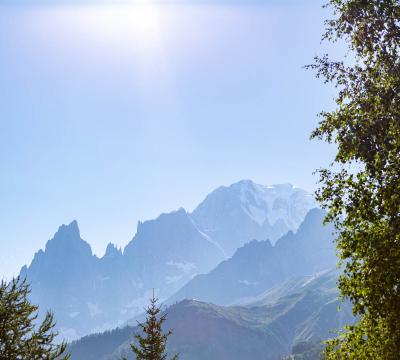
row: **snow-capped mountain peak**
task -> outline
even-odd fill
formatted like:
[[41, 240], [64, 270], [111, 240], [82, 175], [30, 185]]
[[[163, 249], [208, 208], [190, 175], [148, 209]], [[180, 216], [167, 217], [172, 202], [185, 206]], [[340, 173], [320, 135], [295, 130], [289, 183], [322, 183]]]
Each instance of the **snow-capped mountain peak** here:
[[253, 239], [269, 239], [273, 242], [289, 230], [296, 231], [308, 211], [316, 206], [316, 202], [311, 194], [304, 190], [289, 184], [263, 185], [257, 184], [250, 180], [243, 180], [228, 186], [220, 187], [207, 196], [205, 200], [193, 211], [192, 216], [201, 230], [219, 243], [228, 254], [232, 254], [236, 248]]
[[240, 199], [242, 208], [251, 219], [259, 225], [263, 226], [265, 222], [272, 226], [281, 219], [287, 224], [290, 229], [295, 231], [302, 221], [307, 212], [312, 208], [316, 207], [316, 203], [312, 195], [301, 189], [290, 184], [263, 185], [257, 184], [249, 180], [244, 180], [229, 186], [232, 190], [237, 192]]

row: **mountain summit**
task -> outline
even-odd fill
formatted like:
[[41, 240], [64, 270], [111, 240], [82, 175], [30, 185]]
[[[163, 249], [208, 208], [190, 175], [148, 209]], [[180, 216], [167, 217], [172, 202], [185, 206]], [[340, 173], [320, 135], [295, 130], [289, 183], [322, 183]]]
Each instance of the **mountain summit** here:
[[132, 276], [138, 278], [143, 284], [151, 284], [161, 292], [160, 296], [166, 296], [176, 291], [194, 276], [199, 273], [204, 273], [209, 271], [217, 264], [224, 259], [224, 254], [221, 248], [206, 235], [199, 230], [188, 213], [183, 208], [177, 211], [160, 215], [157, 219], [144, 222], [139, 224], [136, 235], [124, 250], [125, 261], [131, 265]]
[[232, 255], [238, 247], [253, 239], [260, 240], [268, 239], [273, 243], [280, 237], [289, 231], [296, 231], [303, 220], [308, 211], [317, 206], [313, 196], [305, 191], [290, 184], [282, 184], [265, 186], [257, 184], [249, 180], [242, 180], [227, 187], [225, 186], [220, 187], [207, 196], [205, 200], [193, 211], [192, 217], [201, 230], [219, 243], [228, 256]]

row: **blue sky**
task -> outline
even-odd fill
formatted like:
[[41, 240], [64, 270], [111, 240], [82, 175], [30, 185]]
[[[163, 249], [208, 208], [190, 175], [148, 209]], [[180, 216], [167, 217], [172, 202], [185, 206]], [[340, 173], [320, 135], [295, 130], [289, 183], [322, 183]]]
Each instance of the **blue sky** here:
[[316, 179], [311, 172], [332, 160], [333, 148], [308, 140], [310, 132], [316, 124], [318, 111], [332, 107], [333, 92], [301, 67], [324, 50], [320, 44], [324, 18], [328, 15], [319, 1], [272, 1], [236, 2], [221, 1], [214, 5], [200, 0], [185, 4], [154, 5], [144, 0], [135, 5], [118, 5], [0, 6], [0, 275], [9, 276], [31, 260], [34, 252], [43, 247], [60, 225], [78, 219], [82, 237], [90, 243], [97, 254], [102, 255], [108, 242], [124, 245], [134, 236], [137, 221], [149, 219], [182, 206], [191, 211], [214, 187], [247, 178], [263, 184], [289, 182], [309, 190], [314, 190]]

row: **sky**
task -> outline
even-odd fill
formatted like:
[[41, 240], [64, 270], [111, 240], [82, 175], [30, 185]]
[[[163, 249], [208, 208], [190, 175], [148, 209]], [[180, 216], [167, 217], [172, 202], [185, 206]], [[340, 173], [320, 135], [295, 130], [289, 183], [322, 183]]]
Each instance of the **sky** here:
[[[334, 148], [308, 139], [318, 121], [317, 112], [333, 107], [334, 89], [325, 86], [302, 67], [327, 48], [320, 43], [324, 19], [329, 15], [319, 0], [279, 1], [171, 1], [155, 4], [147, 0], [111, 5], [98, 4], [92, 0], [87, 4], [62, 3], [49, 5], [0, 5], [0, 278], [18, 274], [20, 268], [31, 261], [35, 252], [44, 247], [60, 225], [76, 219], [80, 227], [82, 238], [89, 242], [97, 255], [102, 256], [109, 241], [124, 247], [135, 234], [137, 222], [154, 218], [160, 214], [182, 207], [190, 211], [214, 188], [244, 179], [251, 179], [260, 184], [291, 183], [310, 191], [316, 187], [315, 169], [328, 164], [333, 158]], [[335, 56], [341, 52], [340, 45], [327, 49]]]

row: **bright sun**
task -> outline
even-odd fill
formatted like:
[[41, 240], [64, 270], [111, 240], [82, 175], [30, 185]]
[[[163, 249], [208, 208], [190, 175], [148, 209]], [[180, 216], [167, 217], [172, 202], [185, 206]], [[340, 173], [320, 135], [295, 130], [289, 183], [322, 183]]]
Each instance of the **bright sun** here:
[[140, 31], [153, 31], [159, 27], [159, 8], [147, 0], [143, 0], [135, 4], [132, 10], [132, 16], [131, 20], [132, 20], [134, 26]]
[[84, 32], [88, 31], [106, 40], [130, 39], [139, 45], [144, 45], [151, 46], [151, 43], [158, 42], [161, 33], [160, 28], [160, 7], [147, 0], [134, 1], [132, 4], [116, 5], [108, 5], [86, 8], [80, 8], [80, 11], [75, 18], [81, 28], [85, 28]]
[[131, 63], [136, 75], [136, 79], [146, 91], [152, 88], [155, 81], [164, 84], [170, 95], [174, 93], [167, 48], [173, 31], [171, 20], [170, 9], [149, 1], [141, 0], [126, 4], [71, 7], [65, 9], [61, 12], [64, 19], [70, 19], [69, 27], [76, 37], [88, 42], [90, 51], [101, 52], [107, 49], [101, 60], [112, 60], [115, 64], [121, 61]]

